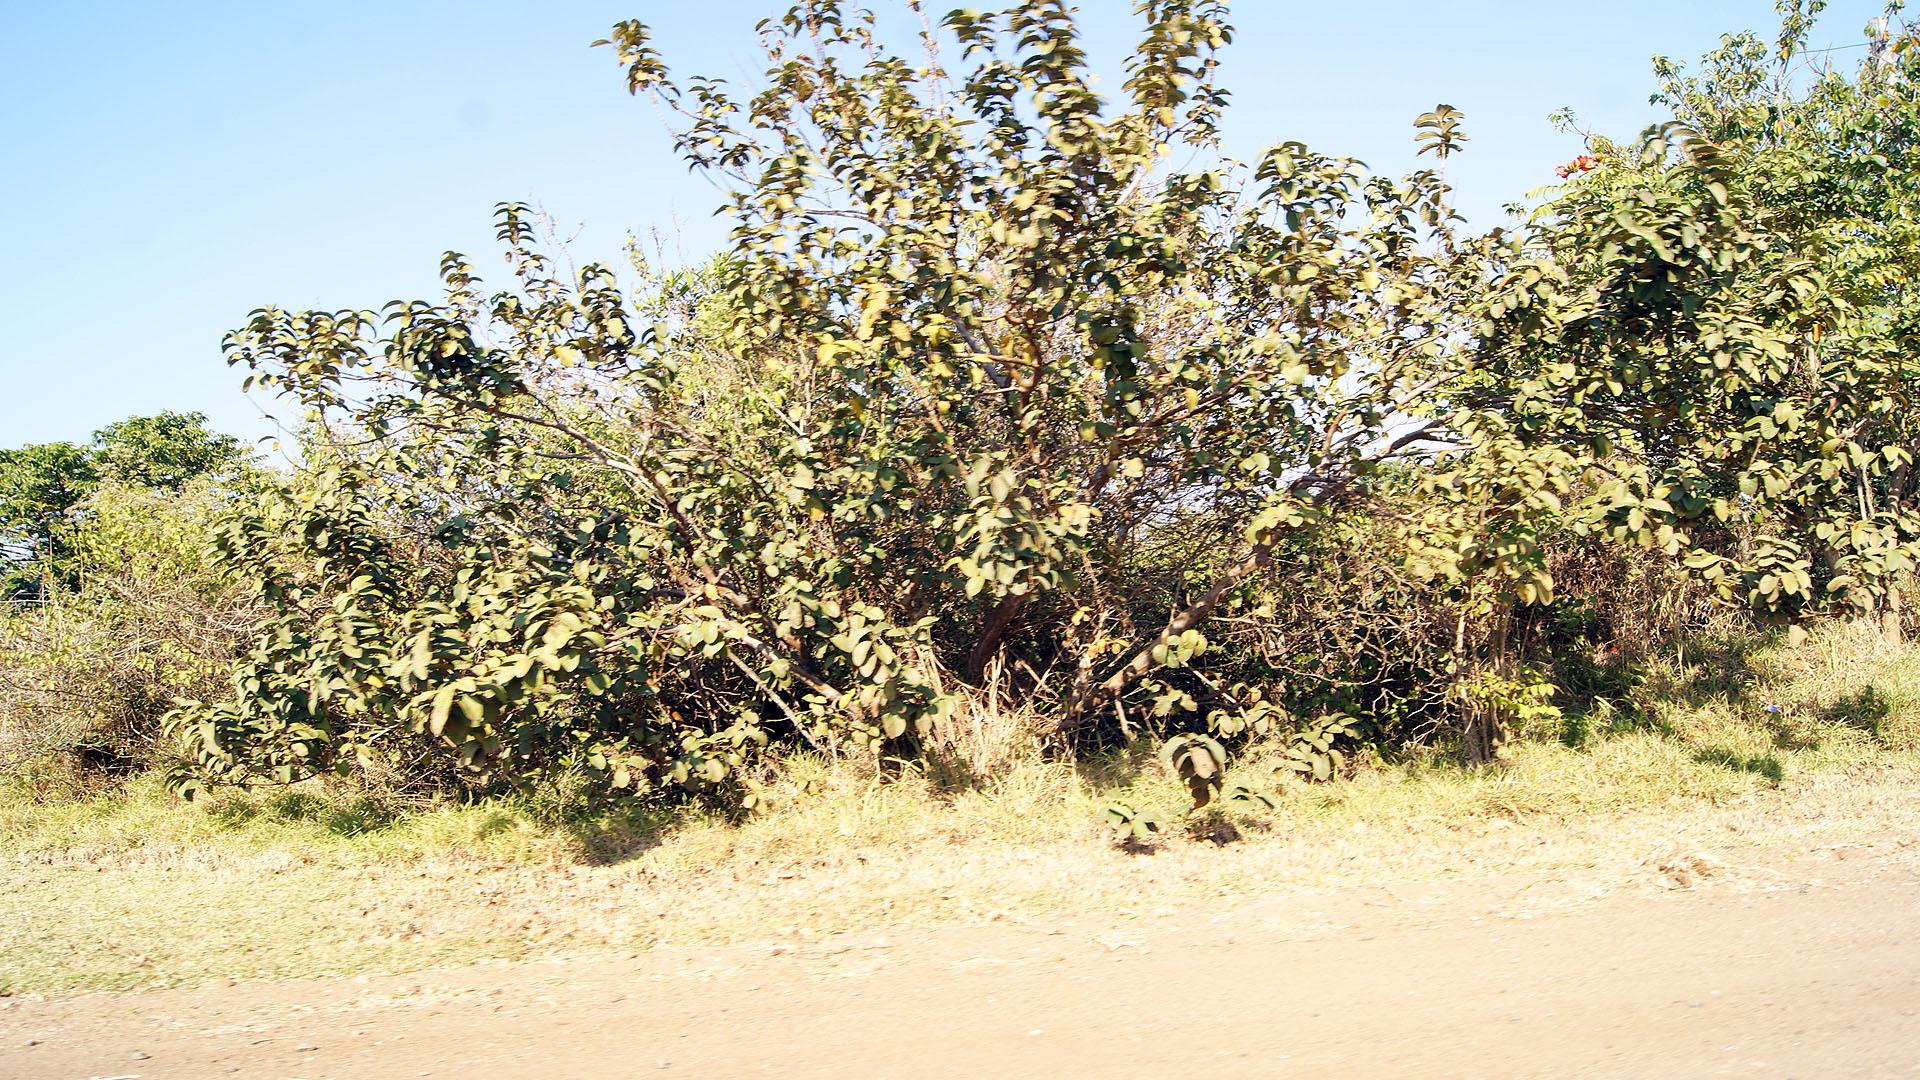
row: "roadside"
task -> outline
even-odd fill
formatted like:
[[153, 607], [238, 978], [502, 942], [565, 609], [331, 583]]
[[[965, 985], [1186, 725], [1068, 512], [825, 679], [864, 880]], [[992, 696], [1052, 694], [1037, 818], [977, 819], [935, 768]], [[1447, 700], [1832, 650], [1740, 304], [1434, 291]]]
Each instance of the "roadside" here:
[[1708, 1075], [1915, 1076], [1917, 936], [1905, 931], [1920, 894], [1920, 651], [1867, 649], [1836, 636], [1769, 657], [1731, 690], [1679, 688], [1653, 727], [1612, 731], [1576, 749], [1541, 737], [1517, 742], [1501, 767], [1468, 771], [1439, 760], [1362, 763], [1340, 784], [1275, 783], [1270, 806], [1200, 814], [1147, 844], [1122, 849], [1098, 822], [1107, 801], [1172, 809], [1183, 793], [1148, 754], [1086, 762], [1021, 761], [983, 787], [942, 788], [923, 775], [879, 779], [846, 763], [785, 756], [765, 779], [766, 809], [751, 816], [561, 818], [509, 800], [400, 810], [315, 788], [232, 794], [205, 806], [168, 798], [152, 775], [84, 798], [20, 783], [0, 792], [0, 1077], [338, 1076], [623, 1074], [658, 1067], [723, 1075], [1355, 1075]]
[[[1415, 857], [1359, 833], [1341, 855], [1354, 869], [1313, 879], [1320, 866], [1276, 840], [1208, 851], [1209, 873], [1176, 852], [1115, 862], [1114, 880], [1089, 882], [1093, 902], [1029, 910], [1019, 903], [967, 922], [910, 918], [840, 933], [766, 923], [751, 941], [616, 950], [609, 947], [401, 974], [237, 982], [128, 993], [0, 999], [0, 1077], [319, 1077], [672, 1075], [741, 1076], [1620, 1076], [1920, 1076], [1920, 939], [1908, 917], [1920, 904], [1920, 779], [1910, 772], [1860, 772], [1711, 808], [1626, 818], [1556, 837], [1493, 822]], [[1133, 903], [1114, 907], [1116, 881], [1131, 881]], [[701, 904], [699, 888], [680, 889], [680, 903]], [[1367, 863], [1390, 855], [1395, 874]]]

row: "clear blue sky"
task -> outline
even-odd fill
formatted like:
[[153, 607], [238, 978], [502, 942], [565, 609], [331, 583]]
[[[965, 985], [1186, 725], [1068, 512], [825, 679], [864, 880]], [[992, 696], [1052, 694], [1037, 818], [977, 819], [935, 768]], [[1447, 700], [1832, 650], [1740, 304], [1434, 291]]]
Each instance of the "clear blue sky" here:
[[[308, 3], [0, 0], [0, 202], [8, 218], [0, 278], [0, 447], [57, 439], [81, 440], [115, 418], [169, 409], [206, 411], [220, 428], [252, 439], [271, 431], [220, 357], [219, 338], [257, 306], [370, 307], [398, 297], [435, 296], [437, 259], [448, 248], [468, 251], [482, 270], [497, 266], [489, 213], [499, 199], [535, 200], [578, 232], [577, 257], [615, 259], [624, 233], [659, 230], [693, 258], [719, 241], [715, 192], [673, 158], [663, 124], [646, 103], [627, 98], [608, 51], [586, 47], [620, 17], [649, 22], [672, 69], [750, 79], [757, 70], [752, 24], [782, 7], [776, 0], [509, 2], [461, 0]], [[1695, 58], [1728, 30], [1775, 26], [1768, 0], [1629, 0], [1528, 4], [1508, 0], [1325, 2], [1240, 0], [1224, 80], [1234, 95], [1226, 150], [1241, 157], [1291, 138], [1395, 172], [1411, 163], [1411, 119], [1441, 101], [1464, 110], [1472, 143], [1449, 171], [1468, 215], [1485, 224], [1579, 148], [1546, 123], [1549, 111], [1571, 105], [1591, 129], [1628, 136], [1651, 120], [1649, 55]], [[1127, 48], [1132, 0], [1083, 0], [1089, 43], [1110, 71]], [[1815, 36], [1815, 45], [1853, 45], [1879, 0], [1835, 0]]]

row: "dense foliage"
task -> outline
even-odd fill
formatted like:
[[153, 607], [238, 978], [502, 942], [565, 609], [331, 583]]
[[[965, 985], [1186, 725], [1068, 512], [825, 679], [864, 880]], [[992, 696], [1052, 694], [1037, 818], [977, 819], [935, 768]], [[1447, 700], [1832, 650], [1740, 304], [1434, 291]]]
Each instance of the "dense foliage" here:
[[89, 448], [54, 442], [0, 453], [0, 528], [19, 540], [7, 569], [10, 593], [0, 604], [0, 766], [57, 755], [114, 772], [166, 763], [170, 759], [160, 720], [178, 698], [219, 693], [241, 643], [250, 636], [259, 618], [209, 555], [212, 524], [248, 493], [253, 471], [235, 440], [211, 432], [198, 414], [165, 414], [124, 420], [101, 430]]
[[[670, 74], [638, 22], [613, 29], [628, 87], [680, 118], [680, 152], [725, 188], [734, 228], [726, 252], [696, 270], [571, 265], [526, 206], [503, 205], [497, 222], [512, 279], [491, 290], [461, 254], [443, 260], [446, 296], [367, 311], [259, 311], [226, 342], [230, 361], [307, 410], [305, 463], [226, 515], [211, 550], [263, 621], [224, 695], [186, 703], [174, 717], [195, 759], [182, 785], [374, 770], [477, 790], [582, 777], [600, 793], [737, 792], [760, 749], [776, 743], [992, 771], [994, 740], [1060, 751], [1152, 733], [1199, 803], [1253, 791], [1224, 784], [1229, 749], [1250, 739], [1279, 741], [1301, 777], [1330, 779], [1352, 746], [1451, 742], [1480, 762], [1517, 726], [1577, 739], [1593, 703], [1631, 684], [1607, 671], [1652, 622], [1622, 598], [1652, 596], [1693, 611], [1699, 581], [1765, 621], [1880, 612], [1893, 628], [1916, 537], [1907, 402], [1915, 51], [1883, 25], [1859, 70], [1793, 78], [1813, 11], [1792, 7], [1778, 44], [1733, 37], [1695, 73], [1659, 67], [1674, 121], [1631, 146], [1596, 137], [1523, 226], [1474, 234], [1451, 211], [1444, 167], [1466, 142], [1460, 113], [1442, 104], [1414, 123], [1423, 168], [1398, 179], [1286, 142], [1236, 164], [1220, 148], [1216, 57], [1233, 32], [1210, 0], [1148, 0], [1118, 94], [1101, 96], [1065, 3], [1037, 0], [949, 15], [912, 60], [893, 53], [866, 12], [813, 0], [763, 24], [765, 83], [752, 93]], [[103, 447], [87, 463], [160, 488], [174, 473], [133, 468]]]
[[172, 493], [199, 477], [230, 475], [244, 466], [244, 454], [235, 439], [211, 431], [203, 414], [164, 413], [119, 421], [96, 432], [89, 447], [60, 441], [0, 451], [0, 600], [45, 600], [58, 588], [73, 585], [82, 524], [88, 498], [103, 485]]
[[[1635, 153], [1600, 140], [1604, 169], [1580, 180], [1545, 209], [1537, 238], [1543, 282], [1525, 297], [1502, 379], [1519, 383], [1512, 408], [1518, 423], [1554, 440], [1570, 427], [1592, 438], [1591, 469], [1603, 476], [1597, 518], [1620, 539], [1654, 543], [1763, 613], [1893, 610], [1920, 528], [1910, 480], [1917, 430], [1909, 414], [1916, 324], [1914, 186], [1916, 60], [1907, 40], [1874, 27], [1869, 60], [1852, 76], [1817, 70], [1802, 96], [1780, 90], [1804, 46], [1810, 13], [1791, 7], [1782, 38], [1772, 49], [1750, 36], [1731, 37], [1691, 75], [1663, 61], [1660, 99], [1673, 107], [1686, 159], [1673, 162], [1662, 139]], [[1540, 335], [1530, 309], [1552, 310], [1553, 333]], [[1527, 303], [1579, 289], [1565, 306]]]

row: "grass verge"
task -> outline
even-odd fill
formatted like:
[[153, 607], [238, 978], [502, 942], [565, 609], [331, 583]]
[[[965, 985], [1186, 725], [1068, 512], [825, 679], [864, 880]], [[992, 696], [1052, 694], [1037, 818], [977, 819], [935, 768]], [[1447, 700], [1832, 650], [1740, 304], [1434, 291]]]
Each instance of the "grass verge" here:
[[1338, 785], [1269, 782], [1259, 753], [1238, 763], [1236, 777], [1268, 788], [1275, 808], [1212, 814], [1140, 854], [1118, 850], [1097, 817], [1111, 799], [1173, 811], [1184, 795], [1143, 750], [1080, 765], [1026, 761], [986, 788], [952, 793], [913, 776], [882, 783], [866, 769], [804, 757], [786, 762], [769, 789], [769, 810], [740, 823], [705, 816], [564, 818], [512, 801], [401, 812], [308, 790], [229, 795], [208, 805], [183, 805], [142, 777], [109, 796], [63, 799], [46, 778], [15, 778], [0, 790], [0, 992], [53, 992], [188, 983], [207, 979], [391, 970], [563, 949], [760, 940], [946, 921], [1125, 918], [1146, 911], [1194, 911], [1355, 884], [1517, 874], [1616, 883], [1642, 876], [1674, 845], [1705, 843], [1785, 857], [1815, 841], [1905, 830], [1920, 784], [1920, 649], [1886, 647], [1869, 635], [1838, 626], [1803, 643], [1675, 664], [1650, 691], [1648, 724], [1571, 748], [1550, 739], [1518, 743], [1500, 767], [1468, 772], [1436, 756], [1389, 764], [1369, 760]]

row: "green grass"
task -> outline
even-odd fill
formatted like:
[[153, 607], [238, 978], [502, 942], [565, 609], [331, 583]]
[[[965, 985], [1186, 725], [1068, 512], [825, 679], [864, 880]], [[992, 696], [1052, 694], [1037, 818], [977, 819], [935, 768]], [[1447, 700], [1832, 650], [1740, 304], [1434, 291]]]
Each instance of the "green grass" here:
[[714, 815], [578, 817], [517, 801], [402, 809], [317, 788], [230, 794], [200, 805], [173, 800], [153, 777], [138, 777], [110, 794], [71, 798], [52, 777], [16, 777], [0, 786], [0, 992], [61, 991], [307, 973], [388, 970], [557, 949], [754, 939], [804, 926], [824, 932], [900, 922], [994, 918], [1010, 912], [1103, 913], [1154, 903], [1223, 902], [1322, 881], [1452, 874], [1479, 856], [1461, 847], [1493, 824], [1526, 823], [1537, 841], [1499, 856], [1504, 867], [1592, 866], [1709, 808], [1734, 804], [1804, 815], [1859, 798], [1858, 829], [1913, 799], [1867, 799], [1887, 784], [1920, 786], [1920, 649], [1887, 649], [1869, 636], [1837, 627], [1806, 642], [1674, 663], [1648, 687], [1648, 724], [1571, 747], [1552, 737], [1520, 741], [1497, 768], [1463, 770], [1439, 752], [1392, 764], [1364, 760], [1346, 782], [1318, 786], [1269, 779], [1273, 759], [1256, 752], [1236, 764], [1234, 777], [1270, 790], [1277, 807], [1212, 815], [1190, 835], [1177, 829], [1147, 859], [1119, 852], [1099, 823], [1099, 808], [1114, 799], [1175, 814], [1185, 795], [1144, 749], [1078, 766], [1027, 760], [984, 788], [949, 791], [921, 776], [881, 782], [868, 768], [800, 756], [768, 780], [769, 809], [741, 822]]

